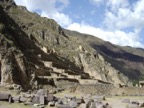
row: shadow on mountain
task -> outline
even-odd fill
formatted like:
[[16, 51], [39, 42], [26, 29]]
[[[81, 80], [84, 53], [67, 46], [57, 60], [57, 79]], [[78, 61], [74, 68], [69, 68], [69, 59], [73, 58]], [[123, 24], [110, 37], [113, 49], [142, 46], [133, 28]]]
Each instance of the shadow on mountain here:
[[136, 55], [123, 51], [118, 51], [120, 52], [116, 51], [118, 52], [114, 51], [112, 50], [114, 49], [110, 49], [103, 45], [99, 45], [91, 44], [91, 46], [95, 49], [99, 49], [106, 55], [112, 58], [118, 59], [122, 59], [134, 62], [144, 62], [144, 57], [143, 57]]
[[[39, 43], [38, 42], [33, 35], [33, 38], [32, 36], [33, 40], [29, 39], [29, 37], [19, 26], [11, 17], [4, 12], [2, 6], [0, 6], [0, 20], [5, 26], [3, 30], [2, 31], [3, 35], [4, 34], [6, 38], [12, 41], [13, 41], [17, 48], [19, 48], [23, 53], [28, 61], [34, 64], [41, 65], [43, 65], [42, 61], [52, 61], [56, 63], [60, 66], [66, 69], [70, 69], [76, 72], [80, 72], [83, 70], [81, 70], [73, 64], [73, 63], [66, 59], [62, 58], [61, 58], [62, 60], [59, 59], [57, 54], [51, 53], [53, 54], [47, 54], [42, 51], [35, 43]], [[39, 53], [41, 55], [41, 59], [38, 58]], [[70, 65], [71, 67], [68, 66]], [[65, 61], [62, 61], [63, 60]]]
[[[111, 47], [109, 45], [108, 48], [106, 46], [102, 45], [91, 44], [91, 45], [94, 49], [99, 51], [100, 54], [104, 55], [106, 62], [107, 60], [110, 64], [111, 63], [112, 66], [116, 68], [115, 69], [119, 70], [126, 76], [131, 80], [135, 80], [136, 79], [138, 80], [142, 74], [138, 69], [133, 69], [130, 67], [125, 67], [127, 66], [127, 62], [125, 62], [126, 60], [133, 63], [137, 62], [138, 63], [144, 62], [144, 58], [143, 57], [128, 53], [122, 50], [120, 51], [116, 50], [118, 51], [112, 51], [114, 50], [109, 48]], [[114, 48], [113, 45], [112, 47]]]

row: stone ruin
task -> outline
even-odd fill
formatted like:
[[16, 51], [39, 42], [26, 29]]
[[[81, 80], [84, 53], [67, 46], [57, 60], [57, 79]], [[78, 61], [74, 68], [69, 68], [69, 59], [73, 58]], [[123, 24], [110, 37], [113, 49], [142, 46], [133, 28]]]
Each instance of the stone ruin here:
[[0, 93], [0, 101], [6, 101], [10, 103], [24, 103], [24, 105], [37, 106], [41, 108], [44, 108], [45, 106], [61, 108], [111, 108], [109, 104], [107, 102], [106, 104], [102, 102], [105, 98], [106, 97], [101, 96], [90, 96], [79, 98], [78, 98], [74, 96], [64, 95], [66, 96], [59, 98], [60, 97], [56, 97], [52, 94], [47, 91], [48, 90], [42, 89], [37, 90], [39, 91], [33, 91], [33, 93], [30, 89], [28, 92], [24, 93], [21, 95], [11, 96], [13, 95], [2, 93]]
[[[106, 99], [107, 101], [107, 97], [105, 95], [99, 94], [91, 94], [89, 93], [81, 95], [83, 97], [79, 98], [73, 95], [65, 94], [65, 96], [59, 97], [55, 96], [54, 94], [50, 92], [46, 89], [38, 89], [40, 90], [35, 90], [33, 91], [29, 90], [26, 92], [20, 94], [14, 95], [4, 93], [0, 93], [0, 101], [6, 101], [10, 103], [23, 103], [25, 105], [32, 106], [36, 106], [40, 108], [43, 108], [49, 106], [49, 107], [64, 108], [113, 108], [111, 104], [105, 102]], [[127, 107], [125, 108], [142, 108], [144, 107], [144, 103], [141, 102], [128, 99], [122, 99], [121, 102], [123, 104], [127, 104]], [[90, 89], [92, 90], [91, 87]]]

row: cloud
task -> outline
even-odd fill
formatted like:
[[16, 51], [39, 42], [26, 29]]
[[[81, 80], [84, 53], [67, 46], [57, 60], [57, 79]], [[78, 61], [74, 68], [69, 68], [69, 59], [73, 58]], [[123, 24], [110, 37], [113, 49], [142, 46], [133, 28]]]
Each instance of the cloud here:
[[134, 4], [130, 5], [128, 1], [126, 0], [109, 0], [108, 4], [106, 5], [108, 5], [110, 9], [106, 11], [105, 16], [105, 18], [103, 22], [106, 27], [110, 29], [124, 29], [132, 27], [132, 28], [137, 29], [142, 29], [144, 26], [144, 18], [143, 20], [144, 14], [143, 15], [144, 11], [144, 7], [143, 9], [144, 4], [144, 0], [140, 0], [138, 1]]
[[90, 0], [90, 3], [94, 5], [98, 6], [105, 1], [103, 0]]
[[[41, 16], [43, 16], [54, 19], [55, 20], [62, 26], [64, 27], [69, 25], [71, 22], [71, 20], [68, 15], [65, 14], [61, 12], [64, 8], [68, 6], [69, 2], [69, 0], [41, 0], [43, 1], [39, 0], [15, 0], [15, 1], [18, 5], [22, 5], [26, 6], [29, 11], [35, 11], [40, 10], [41, 12]], [[60, 4], [58, 5], [55, 4]]]
[[63, 14], [65, 13], [60, 13], [58, 12], [56, 13], [51, 17], [58, 20], [56, 21], [60, 23], [58, 24], [65, 26], [65, 27], [71, 24], [72, 21], [71, 20], [68, 15]]
[[120, 8], [125, 8], [129, 6], [130, 5], [128, 1], [129, 0], [106, 0], [108, 1], [105, 0], [106, 4], [111, 10], [111, 11], [116, 12], [118, 12], [116, 11]]
[[139, 41], [140, 39], [138, 38], [139, 32], [140, 31], [137, 31], [126, 33], [120, 30], [113, 31], [103, 30], [104, 29], [94, 27], [87, 24], [81, 23], [82, 24], [76, 23], [72, 23], [74, 24], [68, 25], [70, 26], [66, 29], [78, 31], [79, 32], [93, 35], [102, 39], [106, 41], [113, 42], [111, 43], [117, 44], [123, 46], [127, 46], [127, 45], [135, 47], [143, 47], [144, 49], [144, 45], [142, 45]]
[[[106, 17], [104, 17], [103, 22], [99, 23], [99, 25], [105, 25], [101, 27], [95, 27], [90, 25], [85, 22], [81, 21], [83, 22], [76, 23], [72, 20], [68, 14], [63, 13], [63, 10], [70, 4], [68, 0], [15, 0], [18, 5], [23, 5], [27, 7], [29, 11], [35, 11], [40, 10], [41, 16], [43, 16], [54, 19], [55, 20], [63, 27], [72, 30], [78, 31], [82, 33], [85, 33], [93, 35], [102, 39], [106, 41], [109, 41], [115, 44], [121, 45], [124, 46], [143, 47], [144, 49], [144, 45], [141, 42], [142, 38], [140, 34], [144, 27], [144, 7], [143, 9], [144, 4], [144, 0], [140, 0], [136, 1], [135, 2], [130, 4], [128, 0], [89, 0], [92, 4], [94, 6], [100, 6], [101, 4], [105, 5], [105, 13], [101, 13]], [[91, 10], [91, 14], [95, 14], [95, 10]], [[85, 13], [82, 14], [85, 15]]]
[[43, 0], [43, 2], [42, 2], [39, 0], [15, 0], [15, 1], [18, 5], [22, 5], [26, 6], [28, 10], [32, 11], [39, 10], [47, 12], [49, 12], [50, 15], [51, 13], [56, 11], [56, 7], [55, 6], [56, 0], [52, 0], [46, 1], [48, 0]]

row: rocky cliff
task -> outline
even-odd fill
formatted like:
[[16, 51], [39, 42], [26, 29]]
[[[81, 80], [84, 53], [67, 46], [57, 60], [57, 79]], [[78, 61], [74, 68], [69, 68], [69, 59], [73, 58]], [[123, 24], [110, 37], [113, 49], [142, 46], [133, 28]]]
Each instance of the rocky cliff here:
[[105, 42], [95, 37], [63, 29], [54, 20], [42, 17], [35, 13], [28, 12], [26, 8], [21, 6], [17, 6], [12, 0], [1, 0], [0, 3], [0, 72], [0, 76], [1, 84], [6, 85], [16, 84], [21, 85], [24, 89], [35, 88], [39, 87], [39, 85], [45, 85], [58, 86], [59, 82], [66, 81], [71, 82], [68, 84], [79, 83], [85, 80], [91, 80], [88, 82], [99, 82], [115, 84], [127, 85], [130, 80], [137, 79], [143, 74], [144, 66], [144, 52], [142, 48], [141, 54], [135, 52], [136, 49], [131, 48], [131, 50], [126, 49], [128, 48], [112, 45], [111, 43]]

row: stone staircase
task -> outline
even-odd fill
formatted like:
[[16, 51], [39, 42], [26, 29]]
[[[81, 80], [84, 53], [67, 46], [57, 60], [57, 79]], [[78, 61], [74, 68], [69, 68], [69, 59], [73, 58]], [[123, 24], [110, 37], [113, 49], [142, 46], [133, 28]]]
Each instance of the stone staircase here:
[[[105, 87], [108, 85], [98, 85], [98, 81], [95, 79], [90, 78], [89, 74], [81, 71], [77, 70], [77, 68], [75, 68], [67, 66], [53, 57], [52, 55], [49, 55], [40, 51], [34, 50], [29, 50], [24, 54], [27, 54], [27, 60], [28, 58], [30, 62], [31, 60], [36, 69], [35, 70], [36, 77], [38, 81], [38, 84], [47, 84], [49, 80], [53, 82], [55, 83], [53, 84], [60, 86], [58, 87], [63, 87], [67, 86], [68, 88], [74, 86], [76, 84], [80, 85], [80, 84], [85, 86], [83, 90], [87, 93], [97, 93], [99, 95], [108, 93], [109, 87]], [[87, 90], [86, 92], [87, 88], [91, 88]], [[87, 84], [87, 85], [86, 87], [85, 84]], [[89, 85], [91, 85], [88, 87], [87, 86]], [[94, 86], [91, 86], [92, 84]], [[81, 92], [83, 92], [82, 90]]]
[[[70, 70], [66, 69], [59, 68], [54, 65], [53, 66], [54, 62], [48, 61], [43, 61], [45, 67], [50, 68], [52, 69], [51, 73], [51, 77], [56, 77], [57, 75], [57, 78], [63, 78], [76, 79], [81, 79], [81, 74], [80, 73], [76, 73]], [[58, 64], [57, 65], [58, 67]]]

